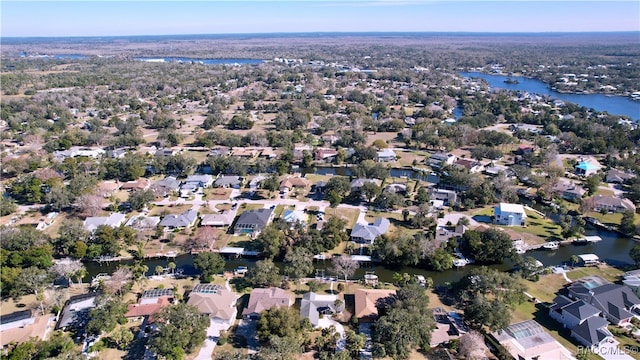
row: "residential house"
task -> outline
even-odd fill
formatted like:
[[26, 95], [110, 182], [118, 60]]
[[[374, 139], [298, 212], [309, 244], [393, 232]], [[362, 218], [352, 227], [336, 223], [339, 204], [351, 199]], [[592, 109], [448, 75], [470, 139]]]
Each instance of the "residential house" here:
[[366, 183], [369, 182], [369, 183], [373, 183], [379, 186], [381, 182], [380, 180], [376, 179], [364, 179], [360, 178], [362, 179], [355, 179], [351, 181], [350, 186], [351, 191], [359, 191], [362, 186]]
[[234, 234], [246, 234], [255, 235], [259, 234], [262, 229], [269, 223], [273, 214], [273, 209], [259, 209], [255, 210], [249, 210], [242, 213], [238, 218], [235, 225], [234, 230]]
[[88, 321], [88, 312], [96, 306], [95, 300], [100, 293], [94, 292], [89, 293], [72, 296], [68, 299], [58, 319], [55, 330], [65, 330], [72, 329], [82, 330]]
[[640, 297], [640, 270], [635, 270], [627, 272], [623, 275], [623, 285], [627, 286], [628, 287], [633, 291], [636, 296]]
[[184, 182], [186, 184], [192, 184], [198, 187], [207, 188], [212, 186], [214, 180], [213, 176], [206, 174], [194, 174], [196, 175], [191, 175], [186, 178]]
[[107, 152], [100, 148], [88, 148], [76, 147], [72, 147], [67, 150], [54, 151], [53, 155], [53, 159], [61, 162], [68, 158], [83, 157], [87, 157], [97, 159], [103, 156]]
[[24, 310], [1, 316], [0, 317], [0, 347], [4, 348], [13, 343], [22, 343], [34, 338], [44, 341], [48, 333], [49, 321], [53, 319], [52, 315], [34, 316], [30, 310]]
[[593, 210], [595, 211], [602, 212], [621, 213], [625, 212], [630, 211], [635, 213], [636, 207], [634, 203], [628, 199], [614, 196], [610, 195], [597, 195], [592, 198]]
[[446, 227], [442, 226], [437, 227], [435, 236], [434, 240], [438, 245], [449, 240], [449, 239], [462, 236], [466, 231], [467, 227], [463, 225], [457, 225], [454, 229], [450, 229]]
[[444, 206], [453, 206], [457, 201], [457, 194], [455, 191], [435, 188], [430, 188], [429, 193], [431, 200], [435, 200], [442, 201]]
[[356, 289], [354, 293], [355, 311], [354, 315], [357, 317], [360, 322], [372, 322], [378, 317], [378, 305], [395, 301], [395, 290], [381, 289]]
[[297, 210], [287, 209], [282, 214], [281, 219], [288, 223], [292, 224], [298, 223], [303, 224], [307, 224], [308, 220], [308, 216], [305, 212], [301, 210]]
[[372, 224], [367, 224], [365, 225], [358, 223], [355, 224], [351, 232], [351, 240], [360, 243], [369, 244], [373, 244], [376, 238], [384, 234], [388, 231], [390, 224], [389, 220], [381, 217], [376, 219]]
[[140, 179], [134, 181], [130, 181], [123, 183], [122, 184], [120, 188], [123, 190], [129, 191], [140, 190], [144, 190], [148, 189], [151, 183], [149, 179], [145, 178], [138, 178]]
[[116, 148], [118, 149], [109, 150], [108, 152], [108, 156], [111, 158], [119, 159], [124, 158], [127, 152], [127, 149], [125, 148]]
[[147, 322], [149, 323], [153, 322], [153, 315], [157, 313], [164, 308], [174, 303], [174, 293], [173, 289], [154, 289], [150, 290], [145, 290], [136, 304], [129, 304], [125, 316], [127, 318], [147, 318]]
[[140, 231], [146, 231], [155, 229], [160, 222], [161, 218], [156, 216], [150, 216], [152, 217], [146, 216], [141, 215], [139, 216], [133, 216], [126, 222], [125, 226], [133, 228]]
[[235, 175], [219, 175], [213, 183], [214, 187], [219, 188], [231, 188], [238, 189], [242, 187], [243, 178], [239, 176]]
[[201, 221], [200, 225], [202, 226], [225, 227], [230, 226], [233, 222], [234, 217], [235, 219], [236, 211], [226, 210], [228, 211], [223, 211], [219, 213], [209, 214], [205, 214], [201, 216]]
[[272, 148], [263, 148], [259, 156], [265, 158], [269, 159], [273, 159], [277, 157], [280, 153], [282, 151]]
[[534, 147], [530, 145], [524, 144], [520, 144], [516, 151], [516, 153], [519, 155], [523, 155], [529, 153], [533, 153], [534, 149]]
[[515, 359], [528, 360], [540, 360], [544, 359], [563, 360], [576, 360], [569, 351], [547, 332], [540, 324], [533, 320], [529, 320], [513, 324], [500, 331], [490, 333]]
[[582, 198], [587, 191], [580, 185], [576, 185], [573, 181], [563, 178], [562, 178], [551, 187], [551, 192], [560, 196], [566, 200], [572, 201], [576, 201]]
[[176, 148], [177, 149], [165, 148], [160, 148], [162, 149], [157, 149], [155, 152], [155, 156], [159, 156], [157, 157], [164, 156], [174, 156], [180, 153], [180, 149]]
[[164, 217], [161, 221], [159, 225], [166, 228], [173, 229], [186, 228], [190, 227], [194, 225], [197, 219], [198, 214], [197, 210], [193, 209], [189, 209], [181, 214], [171, 214]]
[[211, 149], [208, 154], [208, 156], [215, 157], [225, 157], [231, 155], [231, 151], [230, 148], [226, 147], [218, 147]]
[[426, 165], [430, 166], [432, 168], [437, 169], [442, 167], [446, 165], [451, 165], [455, 162], [457, 158], [453, 154], [443, 153], [436, 153], [433, 154], [425, 160]]
[[454, 163], [454, 165], [459, 167], [466, 168], [469, 172], [470, 173], [478, 173], [483, 171], [484, 169], [484, 165], [478, 161], [475, 160], [459, 158]]
[[174, 177], [170, 176], [163, 179], [157, 181], [153, 183], [151, 187], [157, 196], [164, 197], [169, 195], [180, 190], [180, 181]]
[[542, 133], [542, 128], [541, 126], [528, 124], [518, 123], [520, 124], [511, 124], [509, 129], [513, 132], [519, 132], [517, 131], [525, 132], [533, 134], [538, 134]]
[[614, 325], [619, 326], [630, 323], [635, 314], [639, 314], [640, 304], [640, 299], [628, 287], [610, 283], [596, 276], [592, 276], [575, 281], [564, 288], [568, 298], [579, 300], [580, 299], [592, 305], [601, 311], [604, 318]]
[[387, 148], [377, 152], [377, 161], [380, 162], [392, 162], [397, 160], [395, 152], [391, 149]]
[[406, 194], [407, 190], [407, 185], [405, 184], [394, 183], [387, 185], [384, 189], [385, 192], [390, 192], [400, 194]]
[[83, 225], [86, 230], [92, 232], [96, 230], [98, 226], [105, 225], [114, 228], [121, 226], [124, 222], [126, 218], [126, 215], [119, 213], [113, 213], [106, 217], [88, 217], [84, 220]]
[[304, 178], [300, 177], [291, 177], [284, 180], [280, 183], [280, 188], [279, 186], [280, 191], [289, 191], [294, 189], [303, 189], [309, 186], [310, 184], [308, 180]]
[[336, 306], [337, 295], [329, 294], [319, 294], [312, 292], [310, 292], [303, 295], [300, 306], [300, 314], [303, 319], [309, 319], [314, 328], [317, 327], [321, 327], [321, 320], [323, 316], [330, 316], [334, 314], [342, 312], [344, 309], [344, 304], [340, 307]]
[[312, 153], [313, 155], [313, 147], [309, 145], [301, 145], [303, 146], [298, 146], [294, 147], [292, 155], [294, 160], [298, 161], [302, 160], [305, 152], [306, 152], [311, 155]]
[[240, 147], [231, 150], [231, 156], [252, 159], [256, 157], [261, 152], [257, 151], [259, 150]]
[[104, 198], [108, 198], [113, 195], [116, 191], [120, 189], [121, 183], [117, 181], [103, 181], [98, 184], [98, 195], [102, 196]]
[[339, 152], [335, 149], [325, 148], [321, 148], [317, 149], [314, 155], [314, 159], [317, 161], [325, 162], [329, 163], [333, 161]]
[[597, 173], [601, 168], [601, 166], [594, 162], [586, 160], [583, 160], [578, 163], [575, 167], [575, 174], [586, 177], [593, 174]]
[[209, 316], [211, 320], [223, 325], [229, 326], [233, 324], [237, 313], [236, 304], [238, 296], [234, 293], [226, 289], [219, 285], [207, 284], [197, 284], [190, 293], [187, 304], [195, 306], [200, 312]]
[[608, 323], [606, 319], [598, 316], [594, 316], [589, 318], [579, 325], [571, 329], [571, 336], [576, 339], [582, 344], [590, 348], [595, 349], [601, 348], [603, 345], [615, 342], [614, 337], [608, 329]]
[[253, 289], [250, 295], [247, 307], [243, 310], [242, 314], [243, 318], [258, 319], [260, 312], [276, 307], [289, 307], [293, 304], [294, 300], [291, 294], [282, 289], [275, 287], [271, 287], [269, 288], [259, 288]]
[[611, 170], [607, 171], [605, 181], [608, 183], [614, 183], [621, 184], [636, 177], [636, 175], [618, 170], [619, 169], [609, 169]]
[[523, 205], [519, 204], [501, 203], [494, 208], [494, 213], [495, 223], [500, 225], [513, 226], [524, 226], [527, 216], [525, 211]]

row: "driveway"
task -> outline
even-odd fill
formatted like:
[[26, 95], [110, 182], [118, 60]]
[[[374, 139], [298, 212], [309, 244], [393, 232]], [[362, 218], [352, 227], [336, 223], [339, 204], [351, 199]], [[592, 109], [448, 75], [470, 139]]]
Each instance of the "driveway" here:
[[248, 354], [253, 354], [257, 353], [258, 347], [258, 341], [256, 329], [257, 325], [257, 320], [255, 320], [247, 319], [249, 320], [241, 319], [235, 331], [236, 334], [245, 338], [247, 342]]
[[210, 320], [210, 325], [207, 330], [207, 337], [195, 360], [211, 360], [212, 356], [214, 350], [220, 335], [220, 332], [227, 330], [230, 326], [228, 323], [213, 319]]

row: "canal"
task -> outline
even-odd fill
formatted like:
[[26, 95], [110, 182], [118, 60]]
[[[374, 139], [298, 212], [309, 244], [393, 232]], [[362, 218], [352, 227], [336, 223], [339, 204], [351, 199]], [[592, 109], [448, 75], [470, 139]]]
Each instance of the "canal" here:
[[[546, 266], [556, 266], [568, 262], [571, 256], [588, 253], [593, 253], [599, 256], [601, 260], [611, 265], [618, 265], [631, 264], [632, 260], [629, 256], [629, 251], [634, 244], [632, 240], [619, 236], [615, 233], [603, 230], [593, 229], [587, 229], [587, 235], [596, 235], [601, 237], [602, 241], [585, 245], [572, 245], [562, 246], [557, 250], [553, 251], [541, 250], [528, 251], [525, 256], [531, 256], [539, 260]], [[362, 278], [365, 273], [373, 270], [382, 282], [392, 282], [394, 272], [400, 273], [419, 274], [433, 279], [435, 285], [440, 285], [450, 282], [455, 282], [477, 265], [468, 265], [462, 268], [439, 272], [413, 267], [402, 267], [398, 268], [383, 266], [379, 264], [373, 266], [366, 266], [359, 268], [353, 278]], [[89, 262], [85, 264], [88, 274], [84, 281], [90, 281], [92, 277], [100, 273], [112, 273], [119, 265], [131, 265], [134, 260], [125, 260], [127, 261], [106, 263]], [[177, 256], [174, 260], [178, 269], [182, 269], [185, 275], [198, 274], [193, 265], [193, 257], [188, 254]], [[225, 270], [232, 271], [239, 266], [252, 267], [257, 260], [249, 258], [241, 258], [237, 259], [228, 259]], [[146, 259], [145, 262], [149, 269], [147, 275], [153, 275], [157, 266], [167, 267], [170, 260], [163, 258]], [[315, 262], [316, 269], [324, 270], [326, 275], [330, 275], [331, 260], [321, 261]], [[512, 267], [511, 263], [490, 266], [502, 271], [509, 271]]]

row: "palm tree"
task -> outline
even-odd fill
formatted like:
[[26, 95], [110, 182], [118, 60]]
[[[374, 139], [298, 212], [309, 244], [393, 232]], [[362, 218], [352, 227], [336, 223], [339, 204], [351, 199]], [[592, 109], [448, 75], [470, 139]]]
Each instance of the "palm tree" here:
[[171, 271], [172, 275], [173, 274], [176, 267], [176, 263], [172, 262], [169, 262], [168, 267]]
[[572, 267], [579, 262], [579, 257], [576, 255], [572, 255], [569, 260], [570, 262]]

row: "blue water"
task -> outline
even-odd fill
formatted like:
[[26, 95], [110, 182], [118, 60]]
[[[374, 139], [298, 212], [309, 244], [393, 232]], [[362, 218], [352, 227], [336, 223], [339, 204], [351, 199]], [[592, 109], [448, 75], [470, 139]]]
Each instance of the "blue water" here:
[[162, 59], [165, 62], [192, 63], [197, 63], [211, 65], [217, 65], [221, 64], [225, 65], [239, 64], [243, 65], [248, 64], [250, 65], [263, 63], [263, 60], [255, 59], [200, 59], [196, 58], [174, 57], [160, 57], [156, 58], [152, 57], [144, 57], [140, 58], [136, 58], [136, 60], [141, 61], [150, 61]]
[[53, 57], [56, 59], [66, 59], [79, 60], [83, 60], [88, 58], [89, 57], [85, 55], [75, 54], [57, 54]]
[[[613, 115], [624, 115], [636, 121], [640, 120], [640, 103], [622, 96], [609, 96], [601, 94], [566, 94], [551, 90], [548, 84], [538, 80], [524, 77], [511, 77], [500, 75], [492, 75], [476, 72], [461, 72], [460, 76], [479, 78], [486, 80], [491, 88], [495, 88], [520, 91], [542, 95], [547, 95], [554, 99], [557, 99], [600, 111], [605, 111]], [[503, 82], [508, 78], [516, 79], [520, 82], [517, 84], [508, 84]]]

